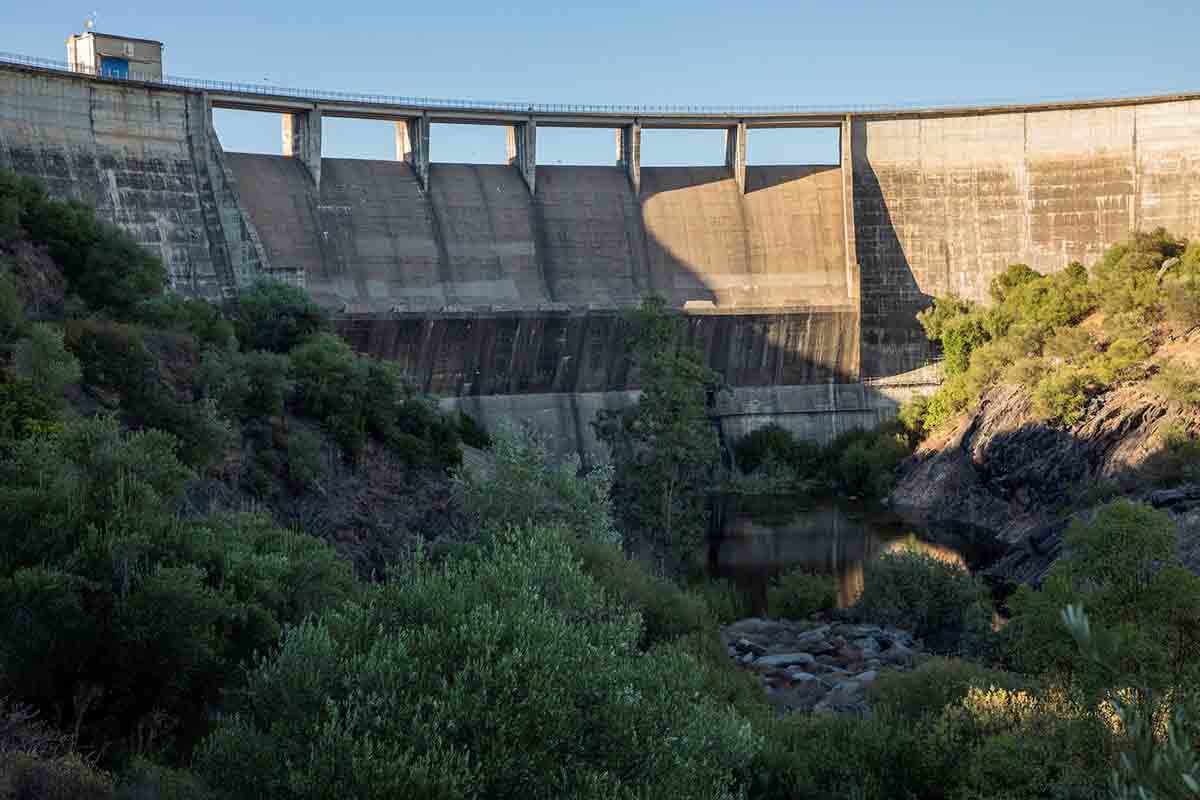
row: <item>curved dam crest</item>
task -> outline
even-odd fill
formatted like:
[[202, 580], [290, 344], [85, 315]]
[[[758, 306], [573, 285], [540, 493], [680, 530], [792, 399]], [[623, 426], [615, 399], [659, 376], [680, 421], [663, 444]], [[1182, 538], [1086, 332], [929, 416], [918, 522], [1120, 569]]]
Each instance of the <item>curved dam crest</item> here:
[[[629, 402], [638, 388], [623, 348], [619, 312], [655, 292], [688, 315], [688, 335], [734, 389], [715, 412], [727, 437], [773, 420], [818, 441], [892, 416], [898, 402], [937, 383], [937, 364], [914, 315], [947, 290], [984, 301], [991, 278], [1012, 262], [1051, 272], [1074, 260], [1088, 262], [1133, 230], [1164, 226], [1181, 235], [1200, 235], [1200, 95], [1042, 106], [824, 115], [783, 120], [709, 117], [681, 120], [499, 115], [493, 124], [509, 124], [511, 166], [428, 163], [429, 111], [362, 109], [286, 99], [254, 98], [0, 64], [0, 167], [41, 178], [56, 196], [82, 199], [163, 257], [176, 290], [215, 299], [265, 274], [305, 285], [357, 349], [397, 361], [417, 384], [492, 424], [501, 419], [525, 420], [553, 434], [559, 451], [597, 452], [588, 422], [597, 409]], [[827, 166], [745, 166], [746, 131], [781, 124], [839, 126], [841, 163]], [[727, 127], [727, 167], [643, 168], [638, 162], [640, 127]], [[320, 114], [397, 119], [397, 161], [320, 159]], [[536, 124], [577, 124], [619, 130], [614, 167], [536, 166]], [[225, 153], [212, 125], [213, 106], [283, 110], [285, 156]]]

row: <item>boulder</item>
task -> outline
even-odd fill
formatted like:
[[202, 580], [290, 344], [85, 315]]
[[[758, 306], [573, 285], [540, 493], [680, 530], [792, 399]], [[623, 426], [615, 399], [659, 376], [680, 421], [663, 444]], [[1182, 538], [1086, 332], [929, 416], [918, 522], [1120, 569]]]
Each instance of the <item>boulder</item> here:
[[755, 666], [769, 668], [776, 667], [783, 667], [795, 665], [809, 666], [815, 663], [815, 658], [811, 654], [802, 652], [795, 652], [775, 655], [770, 655], [764, 656], [756, 660]]

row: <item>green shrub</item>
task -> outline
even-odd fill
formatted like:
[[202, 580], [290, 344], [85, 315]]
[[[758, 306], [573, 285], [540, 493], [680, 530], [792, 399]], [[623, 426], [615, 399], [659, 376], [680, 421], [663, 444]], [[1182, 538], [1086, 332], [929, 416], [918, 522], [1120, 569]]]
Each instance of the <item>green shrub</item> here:
[[219, 796], [208, 787], [195, 775], [185, 770], [169, 768], [139, 758], [122, 775], [114, 800], [216, 800]]
[[765, 463], [771, 460], [784, 464], [803, 474], [812, 471], [820, 461], [820, 448], [814, 443], [796, 438], [789, 430], [775, 423], [771, 423], [755, 430], [738, 440], [734, 446], [734, 452], [738, 468], [744, 473], [748, 474], [756, 471]]
[[1200, 404], [1200, 380], [1189, 370], [1174, 363], [1168, 362], [1161, 365], [1150, 383], [1152, 389], [1167, 400], [1187, 405]]
[[578, 543], [577, 551], [585, 572], [607, 593], [612, 603], [639, 613], [643, 627], [639, 644], [644, 648], [692, 633], [704, 633], [715, 636], [716, 625], [702, 596], [685, 591], [670, 579], [651, 574], [642, 563], [625, 555], [618, 547], [608, 543], [583, 540]]
[[312, 538], [279, 530], [267, 519], [250, 515], [220, 515], [182, 520], [172, 513], [191, 474], [176, 458], [173, 438], [159, 431], [125, 434], [111, 418], [74, 422], [58, 434], [22, 441], [0, 465], [0, 527], [9, 532], [0, 542], [0, 692], [30, 703], [47, 717], [79, 724], [86, 744], [106, 747], [113, 758], [148, 736], [179, 755], [203, 730], [223, 687], [235, 685], [241, 662], [273, 645], [282, 627], [350, 594], [350, 572], [329, 547]]
[[840, 487], [848, 493], [881, 496], [889, 492], [894, 480], [894, 471], [901, 461], [911, 454], [911, 449], [903, 434], [894, 433], [892, 427], [884, 427], [867, 435], [856, 438], [837, 456], [836, 473], [840, 481]]
[[1012, 294], [1014, 290], [1023, 285], [1041, 278], [1042, 274], [1023, 264], [1012, 264], [1001, 273], [995, 276], [992, 280], [989, 287], [989, 294], [995, 304], [1002, 304]]
[[689, 587], [690, 592], [700, 597], [707, 607], [710, 615], [716, 622], [723, 625], [751, 616], [752, 612], [747, 595], [731, 580], [706, 577]]
[[791, 619], [804, 619], [815, 614], [835, 607], [837, 603], [837, 585], [829, 576], [814, 575], [803, 570], [794, 570], [776, 578], [768, 590], [767, 606], [774, 616]]
[[316, 486], [322, 473], [321, 459], [322, 441], [318, 435], [301, 428], [293, 428], [287, 434], [286, 447], [288, 479], [296, 489], [308, 489]]
[[934, 657], [923, 662], [913, 671], [887, 671], [881, 674], [868, 693], [872, 708], [894, 718], [915, 722], [931, 716], [939, 716], [945, 708], [960, 704], [972, 688], [986, 690], [994, 687], [1009, 690], [1016, 690], [1026, 687], [1027, 681], [1012, 673], [986, 667], [963, 659]]
[[58, 428], [57, 403], [46, 394], [38, 391], [29, 380], [4, 380], [0, 374], [0, 455], [6, 445], [30, 436], [52, 432]]
[[620, 534], [615, 524], [611, 494], [612, 470], [602, 466], [580, 477], [578, 457], [569, 458], [556, 467], [551, 465], [545, 439], [532, 430], [504, 427], [495, 438], [487, 467], [478, 474], [462, 468], [454, 476], [455, 493], [478, 530], [495, 531], [518, 525], [541, 525], [562, 524], [585, 540], [611, 543], [620, 542]]
[[880, 715], [868, 717], [846, 714], [792, 714], [782, 718], [766, 732], [763, 757], [751, 770], [751, 796], [763, 800], [887, 800], [894, 798], [943, 796], [940, 789], [947, 784], [947, 776], [934, 774], [929, 761], [931, 756], [916, 729]]
[[303, 289], [276, 281], [262, 280], [248, 288], [241, 290], [235, 298], [227, 303], [226, 312], [233, 325], [237, 339], [243, 349], [286, 353], [314, 334], [329, 329], [327, 313], [312, 300]]
[[1065, 367], [1044, 373], [1033, 389], [1033, 397], [1037, 411], [1044, 417], [1064, 425], [1071, 425], [1081, 419], [1086, 407], [1089, 391], [1094, 384], [1093, 376], [1088, 371], [1077, 368]]
[[36, 323], [29, 328], [27, 337], [18, 342], [15, 353], [14, 365], [18, 375], [30, 381], [35, 390], [50, 399], [51, 403], [61, 403], [63, 394], [67, 387], [79, 381], [82, 374], [79, 362], [64, 346], [64, 336], [61, 330], [43, 323]]
[[1143, 314], [1156, 305], [1159, 295], [1158, 271], [1166, 259], [1183, 255], [1185, 242], [1173, 238], [1164, 229], [1160, 228], [1150, 233], [1138, 233], [1126, 241], [1109, 248], [1092, 268], [1092, 281], [1104, 311], [1108, 314], [1118, 314], [1131, 311]]
[[960, 564], [947, 562], [912, 547], [886, 553], [864, 565], [864, 590], [853, 608], [857, 614], [878, 624], [891, 624], [910, 630], [937, 650], [952, 650], [961, 645], [964, 636], [976, 635], [978, 626], [990, 623], [990, 604], [986, 588]]
[[285, 404], [295, 388], [290, 378], [291, 364], [287, 356], [263, 351], [239, 352], [210, 349], [204, 353], [198, 375], [198, 385], [204, 395], [213, 399], [222, 413], [238, 419], [277, 417], [283, 414]]
[[473, 417], [460, 411], [453, 416], [462, 442], [468, 446], [483, 450], [489, 449], [492, 445], [492, 438], [484, 427]]
[[1125, 657], [1119, 666], [1124, 675], [1137, 677], [1138, 684], [1160, 690], [1194, 685], [1200, 665], [1187, 655], [1200, 649], [1200, 578], [1180, 566], [1176, 549], [1176, 525], [1167, 513], [1126, 500], [1119, 500], [1100, 509], [1089, 522], [1077, 518], [1065, 534], [1064, 551], [1038, 592], [1022, 587], [1010, 601], [1013, 616], [1003, 633], [1007, 662], [1025, 673], [1059, 675], [1093, 695], [1105, 686], [1110, 676], [1096, 672], [1067, 636], [1060, 612], [1066, 605], [1081, 604], [1088, 609], [1095, 630], [1118, 639]]
[[236, 350], [237, 342], [233, 325], [225, 316], [217, 305], [198, 298], [190, 298], [174, 292], [167, 293], [144, 301], [135, 308], [133, 316], [140, 323], [152, 327], [192, 335], [202, 346], [225, 350]]
[[952, 321], [971, 313], [978, 307], [973, 302], [965, 300], [954, 293], [934, 298], [932, 306], [918, 313], [917, 318], [929, 339], [933, 341], [940, 341], [945, 330]]
[[24, 311], [24, 305], [17, 291], [16, 284], [0, 260], [0, 344], [15, 340], [21, 335], [25, 324]]
[[75, 754], [53, 758], [40, 758], [20, 753], [0, 753], [0, 798], [19, 800], [109, 800], [115, 796], [112, 778]]
[[[168, 432], [179, 439], [181, 456], [190, 465], [202, 470], [213, 464], [232, 443], [232, 431], [212, 401], [194, 402], [191, 396], [192, 367], [194, 340], [173, 334], [147, 331], [139, 326], [90, 319], [75, 321], [68, 325], [66, 343], [81, 363], [84, 382], [90, 386], [117, 393], [124, 418], [135, 428], [154, 428]], [[152, 337], [161, 356], [152, 352], [149, 343]]]
[[942, 329], [940, 338], [945, 355], [944, 369], [947, 376], [965, 372], [970, 364], [971, 353], [989, 340], [989, 335], [985, 328], [981, 317], [973, 314], [956, 318], [946, 323]]
[[[46, 247], [51, 257], [61, 269], [71, 289], [91, 308], [108, 310], [118, 315], [130, 313], [139, 303], [162, 292], [166, 284], [166, 270], [158, 257], [139, 245], [121, 228], [98, 219], [92, 209], [76, 201], [51, 200], [39, 182], [0, 170], [0, 200], [7, 216], [17, 216], [20, 227], [32, 243]], [[9, 235], [15, 235], [10, 225]]]
[[605, 595], [574, 559], [570, 533], [526, 528], [499, 536], [494, 544], [437, 566], [417, 562], [398, 581], [372, 588], [365, 602], [347, 605], [289, 629], [278, 651], [258, 661], [237, 715], [224, 718], [199, 755], [200, 770], [236, 798], [398, 797], [727, 797], [733, 794], [735, 776], [755, 755], [760, 743], [747, 724], [705, 697], [698, 661], [677, 645], [638, 654], [638, 617], [610, 608]]

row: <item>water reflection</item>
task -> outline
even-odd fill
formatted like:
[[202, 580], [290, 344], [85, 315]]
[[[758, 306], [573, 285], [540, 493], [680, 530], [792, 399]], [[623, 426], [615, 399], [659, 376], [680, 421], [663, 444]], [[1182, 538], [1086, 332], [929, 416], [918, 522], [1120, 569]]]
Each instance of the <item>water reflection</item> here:
[[994, 554], [987, 543], [975, 541], [963, 535], [940, 530], [936, 535], [915, 529], [886, 511], [840, 505], [832, 501], [804, 503], [792, 498], [751, 498], [734, 496], [716, 499], [712, 509], [712, 526], [707, 553], [710, 575], [732, 580], [749, 598], [756, 613], [767, 613], [767, 586], [776, 575], [797, 568], [836, 577], [839, 605], [844, 607], [854, 602], [863, 590], [863, 564], [884, 552], [908, 546], [916, 547], [940, 559], [977, 569]]

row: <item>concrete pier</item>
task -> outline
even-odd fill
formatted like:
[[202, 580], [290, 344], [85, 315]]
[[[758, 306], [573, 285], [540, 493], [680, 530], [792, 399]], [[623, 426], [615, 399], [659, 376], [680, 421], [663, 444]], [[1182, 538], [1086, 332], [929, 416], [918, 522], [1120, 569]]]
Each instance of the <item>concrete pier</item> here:
[[507, 134], [507, 157], [509, 165], [517, 168], [529, 189], [531, 195], [536, 195], [536, 123], [531, 117], [528, 121], [508, 126], [506, 130]]
[[641, 178], [640, 150], [641, 134], [641, 127], [639, 123], [634, 122], [617, 128], [616, 134], [617, 148], [617, 166], [623, 169], [627, 174], [635, 198], [640, 194]]
[[747, 126], [744, 121], [740, 121], [726, 130], [726, 145], [725, 164], [732, 170], [734, 179], [740, 191], [745, 192], [746, 188], [747, 146]]
[[430, 145], [430, 121], [427, 114], [414, 118], [395, 121], [396, 135], [396, 160], [409, 163], [422, 189], [429, 191]]
[[314, 108], [305, 111], [286, 113], [282, 115], [282, 152], [285, 157], [297, 158], [303, 163], [312, 179], [314, 186], [320, 187], [322, 148], [322, 115], [319, 109]]

